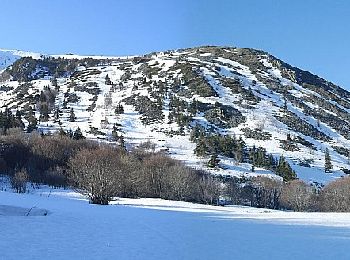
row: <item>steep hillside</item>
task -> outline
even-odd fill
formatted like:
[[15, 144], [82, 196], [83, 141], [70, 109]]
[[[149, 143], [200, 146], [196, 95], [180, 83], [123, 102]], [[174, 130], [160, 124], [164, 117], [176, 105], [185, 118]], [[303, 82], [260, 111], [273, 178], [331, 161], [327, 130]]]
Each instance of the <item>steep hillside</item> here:
[[[299, 178], [309, 182], [327, 182], [348, 172], [349, 165], [350, 123], [350, 93], [343, 89], [317, 76], [289, 65], [265, 52], [252, 49], [221, 47], [201, 47], [189, 49], [154, 53], [138, 57], [80, 57], [75, 55], [10, 58], [1, 63], [3, 67], [8, 66], [0, 75], [0, 104], [4, 112], [8, 107], [14, 115], [18, 110], [28, 131], [36, 128], [45, 133], [79, 128], [86, 137], [125, 145], [129, 149], [141, 144], [151, 149], [162, 150], [196, 168], [204, 168], [216, 174], [246, 176], [265, 174], [290, 178], [292, 173], [288, 168], [289, 163]], [[329, 152], [332, 166], [325, 170], [325, 155]]]

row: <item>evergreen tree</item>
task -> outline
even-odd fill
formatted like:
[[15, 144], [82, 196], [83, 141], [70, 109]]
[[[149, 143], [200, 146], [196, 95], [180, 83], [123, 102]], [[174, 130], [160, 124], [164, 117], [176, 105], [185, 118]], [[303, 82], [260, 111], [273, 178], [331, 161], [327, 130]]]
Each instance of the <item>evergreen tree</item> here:
[[119, 103], [115, 109], [115, 114], [117, 115], [125, 113], [124, 112], [124, 107], [120, 104]]
[[233, 153], [235, 158], [237, 162], [241, 163], [245, 161], [246, 157], [246, 145], [243, 139], [240, 137], [236, 144], [236, 148]]
[[37, 120], [36, 118], [33, 110], [32, 107], [29, 107], [29, 108], [26, 118], [28, 122], [29, 123], [27, 127], [27, 131], [28, 133], [32, 132], [32, 131], [37, 129]]
[[108, 85], [112, 85], [111, 78], [110, 80], [108, 73], [105, 78], [105, 84]]
[[111, 135], [112, 135], [112, 139], [113, 141], [118, 142], [120, 138], [119, 133], [118, 135], [118, 131], [121, 130], [117, 127], [117, 123], [116, 123], [113, 125], [113, 129]]
[[332, 172], [333, 167], [331, 161], [331, 159], [328, 148], [326, 148], [325, 153], [325, 172], [328, 173]]
[[54, 122], [58, 122], [59, 121], [60, 113], [59, 115], [60, 112], [58, 106], [54, 111], [54, 116], [53, 114], [54, 118]]
[[119, 138], [119, 145], [122, 149], [126, 151], [126, 146], [125, 142], [124, 137], [122, 134]]
[[201, 129], [199, 125], [197, 123], [192, 129], [190, 133], [190, 141], [195, 142], [199, 137], [201, 133]]
[[201, 156], [203, 156], [207, 154], [207, 152], [208, 148], [204, 137], [201, 137], [196, 144], [196, 147], [194, 151], [196, 155]]
[[220, 161], [220, 159], [219, 159], [217, 154], [213, 154], [207, 163], [207, 165], [209, 168], [213, 168], [217, 167]]
[[72, 139], [73, 138], [74, 140], [78, 140], [85, 139], [85, 138], [82, 133], [80, 128], [79, 127], [74, 131]]
[[58, 83], [56, 78], [54, 77], [51, 81], [51, 83], [57, 92], [59, 91], [59, 88]]
[[49, 109], [47, 103], [45, 102], [40, 105], [40, 115], [39, 120], [42, 122], [47, 122], [49, 118]]
[[75, 122], [76, 118], [73, 108], [71, 108], [70, 111], [69, 121], [71, 122]]
[[296, 177], [295, 171], [294, 171], [286, 160], [284, 156], [281, 156], [278, 163], [276, 170], [276, 174], [282, 177], [285, 182], [296, 179], [297, 175]]
[[15, 118], [16, 122], [16, 126], [14, 127], [18, 127], [22, 129], [23, 129], [25, 125], [24, 124], [22, 120], [22, 114], [18, 109], [16, 112]]

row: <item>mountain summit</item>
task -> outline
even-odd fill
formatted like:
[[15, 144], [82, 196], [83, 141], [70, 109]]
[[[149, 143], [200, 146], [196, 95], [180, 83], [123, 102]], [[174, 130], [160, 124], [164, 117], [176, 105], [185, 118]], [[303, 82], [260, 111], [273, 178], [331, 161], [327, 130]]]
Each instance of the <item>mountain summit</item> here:
[[350, 93], [336, 85], [308, 72], [292, 66], [263, 51], [241, 48], [204, 46], [195, 48], [153, 53], [142, 56], [124, 57], [112, 57], [65, 55], [50, 56], [14, 51], [0, 51], [0, 104], [4, 110], [21, 115], [27, 132], [36, 128], [43, 133], [62, 131], [78, 131], [88, 138], [125, 145], [128, 150], [140, 146], [148, 149], [161, 150], [193, 167], [206, 169], [216, 174], [240, 176], [268, 175], [279, 178], [295, 178], [294, 173], [300, 178], [308, 182], [325, 183], [349, 172], [350, 116]]

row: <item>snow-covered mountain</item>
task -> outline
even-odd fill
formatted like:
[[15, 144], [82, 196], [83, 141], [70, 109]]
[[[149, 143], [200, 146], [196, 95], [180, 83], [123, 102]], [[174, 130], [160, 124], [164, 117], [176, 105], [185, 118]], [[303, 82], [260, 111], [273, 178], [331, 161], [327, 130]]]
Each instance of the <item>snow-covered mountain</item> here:
[[[30, 105], [35, 110], [39, 131], [54, 132], [62, 128], [66, 130], [80, 128], [85, 136], [94, 139], [112, 141], [112, 132], [123, 135], [128, 149], [148, 141], [156, 144], [155, 149], [162, 150], [196, 168], [204, 168], [216, 174], [245, 175], [276, 174], [269, 168], [259, 164], [252, 172], [252, 159], [246, 154], [241, 155], [247, 159], [237, 160], [237, 155], [217, 148], [215, 142], [224, 142], [223, 136], [235, 137], [233, 147], [243, 140], [247, 148], [264, 149], [263, 156], [277, 159], [284, 156], [300, 178], [306, 181], [326, 182], [346, 174], [349, 167], [350, 123], [350, 93], [343, 89], [317, 76], [289, 65], [269, 54], [260, 50], [225, 47], [199, 47], [190, 49], [153, 53], [144, 56], [122, 57], [82, 57], [74, 55], [43, 56], [20, 52], [0, 51], [0, 68], [8, 68], [0, 74], [0, 106], [20, 111], [26, 116]], [[216, 168], [208, 168], [207, 163], [213, 153], [217, 154], [220, 161]], [[328, 149], [333, 168], [328, 172], [324, 171], [325, 153]], [[210, 143], [202, 141], [209, 136]], [[71, 119], [74, 111], [75, 120]]]

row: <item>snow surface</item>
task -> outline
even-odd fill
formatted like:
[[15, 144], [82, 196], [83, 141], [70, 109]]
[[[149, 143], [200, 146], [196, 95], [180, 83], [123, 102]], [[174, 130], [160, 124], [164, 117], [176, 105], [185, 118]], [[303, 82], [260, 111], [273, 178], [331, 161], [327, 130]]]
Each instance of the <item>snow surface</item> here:
[[[27, 194], [17, 194], [7, 191], [0, 191], [0, 224], [1, 228], [0, 259], [161, 259], [350, 259], [350, 253], [348, 249], [350, 235], [350, 213], [302, 213], [286, 212], [237, 206], [225, 207], [204, 205], [155, 199], [118, 199], [108, 206], [91, 205], [82, 196], [71, 191], [42, 187]], [[44, 214], [25, 214], [32, 208]]]

